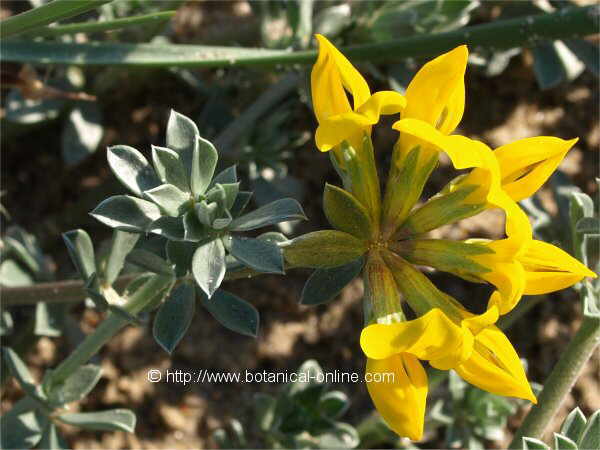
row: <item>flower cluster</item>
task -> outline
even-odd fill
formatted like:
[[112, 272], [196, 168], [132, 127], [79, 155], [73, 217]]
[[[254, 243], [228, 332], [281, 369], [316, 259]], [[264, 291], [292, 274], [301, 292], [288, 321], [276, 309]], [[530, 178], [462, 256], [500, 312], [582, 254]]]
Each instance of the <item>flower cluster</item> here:
[[[390, 427], [399, 434], [417, 440], [422, 437], [428, 382], [421, 360], [441, 370], [453, 369], [469, 383], [493, 393], [536, 401], [516, 351], [504, 334], [495, 324], [500, 315], [510, 312], [524, 295], [543, 294], [565, 288], [595, 274], [561, 249], [533, 238], [530, 220], [516, 202], [530, 196], [542, 186], [576, 141], [543, 136], [520, 140], [493, 150], [484, 143], [453, 133], [462, 118], [465, 102], [464, 76], [468, 57], [467, 47], [463, 45], [425, 64], [410, 83], [404, 96], [392, 91], [371, 92], [365, 80], [346, 58], [323, 36], [318, 35], [319, 55], [312, 71], [311, 82], [314, 111], [319, 123], [315, 138], [319, 151], [330, 151], [331, 160], [343, 181], [345, 201], [355, 209], [345, 218], [333, 213], [327, 215], [334, 227], [353, 235], [366, 261], [363, 271], [366, 295], [373, 313], [359, 340], [367, 358], [368, 372], [395, 372], [394, 382], [368, 383], [368, 390], [376, 407]], [[426, 232], [471, 216], [491, 208], [499, 208], [505, 215], [505, 238], [498, 240], [472, 239], [460, 242], [427, 238]], [[494, 288], [483, 314], [472, 314], [460, 302], [436, 288], [415, 265], [429, 266], [477, 283], [489, 283]], [[400, 133], [393, 154], [385, 191], [382, 196], [370, 137], [372, 126], [378, 123], [381, 115], [401, 114], [392, 127]], [[425, 184], [436, 165], [441, 152], [446, 153], [455, 169], [469, 171], [457, 177], [424, 204], [417, 206]], [[408, 307], [416, 318], [407, 320]], [[328, 185], [325, 201], [333, 190]]]

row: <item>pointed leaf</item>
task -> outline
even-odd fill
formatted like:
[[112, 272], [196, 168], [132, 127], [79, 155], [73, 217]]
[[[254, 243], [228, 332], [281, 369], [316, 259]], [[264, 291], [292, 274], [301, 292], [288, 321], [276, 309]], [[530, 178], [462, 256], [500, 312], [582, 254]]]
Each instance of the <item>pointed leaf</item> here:
[[109, 147], [107, 154], [108, 162], [115, 176], [133, 193], [141, 197], [143, 192], [153, 188], [161, 184], [156, 174], [144, 156], [138, 151], [131, 147], [122, 145]]
[[0, 311], [0, 336], [5, 336], [11, 334], [13, 330], [14, 326], [14, 322], [11, 315], [9, 311]]
[[43, 402], [45, 401], [45, 396], [42, 390], [37, 386], [35, 381], [31, 375], [25, 364], [17, 354], [11, 348], [3, 347], [2, 352], [4, 359], [12, 374], [18, 382], [22, 389], [30, 396]]
[[554, 433], [554, 450], [578, 450], [578, 447], [576, 443], [570, 439], [558, 433]]
[[195, 148], [199, 145], [198, 139], [200, 136], [198, 129], [194, 122], [187, 117], [171, 109], [171, 111], [168, 122], [166, 134], [166, 146], [170, 149], [175, 150], [178, 154], [183, 167], [187, 170], [187, 178], [191, 180], [191, 174], [193, 163], [193, 157]]
[[153, 222], [148, 228], [149, 232], [162, 236], [169, 240], [177, 241], [181, 241], [185, 239], [185, 233], [184, 216], [176, 217], [162, 216]]
[[208, 238], [207, 230], [201, 223], [198, 219], [195, 212], [189, 212], [184, 215], [183, 226], [184, 224], [184, 241], [194, 241], [196, 242]]
[[234, 165], [229, 167], [222, 171], [213, 178], [210, 188], [218, 183], [223, 184], [234, 184], [238, 182], [237, 176], [237, 172], [236, 165]]
[[364, 264], [364, 258], [358, 258], [356, 260], [341, 266], [328, 269], [316, 269], [307, 281], [302, 291], [300, 303], [306, 305], [315, 305], [325, 303], [336, 297], [342, 290], [349, 283], [360, 274]]
[[189, 327], [193, 318], [195, 309], [195, 291], [192, 285], [185, 283], [180, 285], [172, 291], [170, 296], [160, 308], [156, 315], [153, 326], [153, 334], [157, 343], [170, 354], [181, 340]]
[[48, 450], [65, 450], [69, 448], [67, 444], [61, 436], [58, 431], [56, 426], [50, 421], [48, 421], [44, 429], [43, 434], [39, 443], [38, 448]]
[[184, 213], [190, 206], [191, 197], [172, 184], [164, 184], [150, 190], [144, 192], [144, 196], [149, 199], [163, 209], [167, 215], [176, 217]]
[[107, 285], [112, 285], [117, 278], [123, 267], [126, 256], [132, 250], [139, 239], [140, 235], [135, 233], [130, 233], [118, 230], [114, 230], [110, 251], [104, 271], [104, 277]]
[[201, 300], [204, 306], [218, 322], [227, 328], [235, 332], [252, 337], [256, 337], [258, 331], [259, 321], [259, 315], [257, 310], [250, 304], [244, 300], [230, 293], [220, 289], [209, 300], [205, 295], [201, 295]]
[[283, 258], [282, 252], [277, 244], [263, 240], [233, 236], [231, 244], [230, 253], [239, 260], [249, 267], [261, 272], [270, 273], [284, 273]]
[[193, 255], [196, 249], [196, 245], [189, 242], [184, 242], [168, 241], [166, 245], [166, 253], [170, 262], [175, 265], [176, 277], [182, 277], [187, 275], [191, 268]]
[[587, 421], [587, 424], [582, 436], [578, 443], [579, 449], [596, 449], [600, 448], [600, 410], [595, 411]]
[[331, 419], [336, 419], [342, 416], [348, 410], [350, 403], [348, 396], [344, 393], [340, 391], [331, 391], [323, 395], [319, 400], [319, 409], [322, 414]]
[[191, 186], [192, 192], [196, 198], [203, 194], [211, 183], [217, 163], [218, 155], [216, 150], [212, 143], [198, 136], [198, 145], [194, 148], [191, 175]]
[[335, 228], [353, 235], [362, 239], [369, 239], [373, 232], [372, 227], [372, 223], [367, 210], [352, 194], [336, 186], [331, 185], [327, 183], [325, 188], [323, 200], [323, 209], [330, 224]]
[[211, 298], [220, 285], [225, 275], [226, 268], [225, 255], [225, 250], [223, 244], [220, 239], [215, 239], [202, 245], [195, 251], [192, 262], [192, 272], [196, 281], [201, 289], [205, 292], [209, 299]]
[[100, 290], [99, 286], [99, 282], [95, 273], [94, 272], [84, 284], [84, 289], [99, 311], [105, 311], [109, 306], [108, 302]]
[[141, 267], [142, 268], [151, 272], [168, 276], [174, 276], [173, 266], [159, 256], [151, 252], [141, 249], [137, 249], [130, 252], [126, 257], [127, 261]]
[[245, 231], [260, 228], [269, 225], [292, 220], [304, 220], [306, 217], [300, 205], [296, 200], [289, 198], [285, 198], [268, 204], [249, 213], [235, 219], [231, 223], [230, 228], [236, 231]]
[[347, 233], [335, 230], [321, 230], [297, 237], [283, 247], [284, 255], [287, 262], [296, 267], [330, 268], [340, 266], [355, 260], [363, 255], [367, 251], [368, 247], [367, 243]]
[[101, 141], [103, 132], [101, 111], [96, 102], [81, 102], [79, 105], [72, 109], [65, 123], [61, 136], [61, 147], [63, 159], [67, 165], [74, 165], [80, 162], [91, 154], [96, 151]]
[[169, 148], [164, 147], [152, 146], [152, 153], [153, 163], [157, 174], [161, 181], [166, 184], [171, 184], [177, 187], [184, 192], [190, 192], [189, 180], [189, 176], [183, 165], [179, 154], [175, 151]]
[[36, 303], [34, 335], [41, 336], [57, 337], [62, 334], [61, 325], [66, 312], [64, 305], [58, 304], [49, 304], [45, 302]]
[[522, 440], [523, 446], [523, 450], [551, 450], [550, 447], [543, 442], [537, 439], [528, 437], [523, 437]]
[[577, 406], [576, 408], [571, 411], [566, 418], [561, 428], [561, 434], [576, 442], [578, 442], [583, 434], [587, 423], [585, 415], [582, 412]]
[[64, 423], [86, 429], [94, 430], [117, 431], [126, 431], [132, 433], [134, 432], [136, 420], [135, 414], [131, 411], [126, 409], [115, 409], [99, 412], [71, 413], [64, 414], [57, 416], [57, 419]]
[[72, 261], [79, 273], [81, 278], [85, 281], [93, 274], [97, 272], [93, 245], [88, 234], [84, 230], [78, 229], [63, 233], [62, 236]]
[[146, 232], [152, 223], [161, 216], [160, 209], [154, 204], [148, 201], [125, 195], [119, 195], [110, 197], [100, 203], [90, 214], [98, 220], [108, 226], [114, 228], [124, 231], [135, 232]]
[[248, 204], [252, 196], [252, 192], [240, 191], [237, 195], [235, 199], [234, 203], [230, 209], [231, 215], [235, 218], [239, 216], [244, 210]]
[[24, 397], [12, 406], [14, 407], [2, 416], [0, 422], [0, 447], [3, 449], [27, 449], [35, 447], [42, 437], [42, 424], [39, 416], [34, 409], [38, 405], [29, 397]]

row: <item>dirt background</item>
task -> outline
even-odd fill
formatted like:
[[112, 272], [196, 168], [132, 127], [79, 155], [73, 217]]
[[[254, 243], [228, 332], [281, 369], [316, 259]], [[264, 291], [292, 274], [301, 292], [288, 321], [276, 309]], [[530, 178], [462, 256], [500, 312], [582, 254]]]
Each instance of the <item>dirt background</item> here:
[[[339, 298], [325, 306], [307, 307], [297, 304], [308, 271], [291, 271], [285, 278], [271, 276], [225, 284], [225, 288], [251, 301], [261, 313], [261, 330], [256, 340], [227, 331], [199, 307], [190, 329], [171, 357], [159, 348], [147, 327], [129, 327], [113, 339], [101, 352], [103, 377], [93, 393], [75, 408], [90, 410], [126, 407], [137, 411], [138, 423], [135, 436], [122, 432], [85, 432], [66, 426], [62, 429], [71, 447], [78, 449], [105, 448], [202, 448], [215, 446], [209, 435], [231, 417], [248, 418], [248, 406], [255, 391], [274, 392], [280, 386], [263, 384], [196, 384], [148, 383], [147, 372], [151, 368], [223, 371], [294, 371], [304, 360], [315, 357], [326, 371], [363, 372], [365, 361], [358, 343], [362, 322], [362, 283], [357, 280], [345, 289]], [[112, 71], [111, 94], [97, 98], [104, 115], [105, 133], [99, 150], [78, 166], [68, 168], [61, 162], [57, 123], [2, 144], [2, 189], [8, 193], [1, 199], [13, 218], [4, 225], [18, 224], [39, 238], [44, 251], [53, 258], [59, 280], [75, 276], [59, 233], [74, 228], [85, 228], [96, 243], [109, 237], [111, 232], [86, 214], [102, 199], [122, 190], [107, 167], [104, 146], [125, 143], [148, 153], [151, 144], [163, 145], [164, 130], [170, 107], [195, 119], [207, 99], [192, 91], [167, 71]], [[545, 135], [581, 139], [560, 166], [585, 193], [597, 195], [598, 151], [600, 144], [598, 81], [588, 73], [548, 91], [540, 91], [533, 76], [530, 53], [524, 51], [500, 76], [489, 78], [470, 66], [466, 79], [467, 108], [458, 133], [483, 140], [495, 147], [526, 136]], [[521, 356], [529, 361], [529, 379], [542, 383], [581, 322], [581, 307], [572, 289], [551, 294], [507, 332]], [[241, 1], [208, 6], [193, 4], [175, 19], [174, 30], [180, 42], [218, 42], [225, 23], [241, 35], [256, 33], [256, 25]], [[304, 181], [307, 194], [303, 202], [309, 221], [295, 229], [296, 234], [328, 226], [321, 210], [321, 193], [325, 182], [339, 183], [324, 154], [318, 153], [311, 140], [295, 151], [288, 163], [290, 173]], [[559, 424], [569, 410], [578, 404], [587, 415], [600, 407], [598, 354], [589, 363], [555, 421]], [[66, 338], [40, 338], [26, 354], [27, 364], [38, 379], [71, 351], [72, 343]], [[436, 232], [436, 238], [497, 237], [503, 232], [502, 216], [489, 212]], [[239, 114], [280, 74], [248, 70], [233, 72], [242, 82], [228, 92]], [[440, 288], [469, 303], [481, 306], [487, 298], [484, 291], [443, 273], [430, 274]], [[373, 410], [364, 384], [334, 386], [348, 393], [353, 405], [343, 419], [355, 425]], [[302, 102], [291, 102], [294, 127], [300, 133], [312, 133], [316, 125], [311, 112]], [[396, 133], [379, 126], [374, 135], [380, 163], [386, 161]], [[102, 317], [79, 306], [71, 314], [88, 333]], [[444, 162], [426, 188], [426, 195], [434, 194], [452, 174]], [[12, 379], [3, 389], [2, 412], [22, 394]], [[219, 83], [219, 71], [192, 71], [203, 81]], [[509, 425], [513, 430], [525, 412], [521, 410]], [[440, 436], [428, 434], [428, 445], [435, 446]], [[388, 87], [371, 78], [372, 90]], [[503, 442], [489, 442], [490, 447], [501, 447]], [[100, 70], [92, 69], [92, 77], [101, 75]], [[24, 307], [20, 318], [32, 312]]]

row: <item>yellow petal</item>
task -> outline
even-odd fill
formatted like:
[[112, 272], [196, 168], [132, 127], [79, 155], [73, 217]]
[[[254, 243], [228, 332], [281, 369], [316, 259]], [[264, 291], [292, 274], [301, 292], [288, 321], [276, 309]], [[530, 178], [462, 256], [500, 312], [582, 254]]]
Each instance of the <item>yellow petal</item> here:
[[551, 244], [542, 241], [532, 240], [524, 254], [519, 257], [519, 261], [524, 265], [526, 277], [525, 294], [530, 295], [542, 294], [552, 292], [566, 288], [580, 281], [585, 277], [590, 277], [595, 278], [597, 275], [576, 259], [561, 249]]
[[518, 356], [511, 343], [501, 330], [494, 326], [490, 326], [481, 331], [476, 337], [473, 351], [470, 358], [454, 368], [461, 377], [470, 383], [482, 389], [495, 394], [526, 399], [536, 403], [536, 399], [532, 391]]
[[518, 201], [528, 197], [535, 193], [546, 181], [555, 170], [571, 147], [576, 143], [578, 139], [573, 139], [568, 141], [554, 137], [541, 136], [523, 139], [500, 147], [493, 152], [500, 166], [503, 188], [513, 200]]
[[419, 318], [414, 320], [391, 324], [372, 324], [363, 329], [360, 339], [360, 343], [364, 353], [370, 358], [377, 359], [385, 359], [395, 354], [406, 353], [412, 354], [423, 360], [444, 360], [446, 364], [455, 365], [469, 356], [472, 344], [469, 337], [470, 333], [453, 323], [440, 309], [436, 308]]
[[[335, 48], [324, 36], [317, 34], [316, 37], [319, 43], [319, 54], [311, 74], [311, 86], [314, 111], [319, 122], [331, 116], [348, 112], [358, 109], [370, 96], [370, 90], [365, 80], [340, 51]], [[344, 89], [351, 94], [354, 102], [354, 108], [350, 107], [347, 95]]]
[[354, 112], [347, 112], [347, 113], [331, 116], [321, 122], [316, 130], [315, 139], [317, 147], [323, 152], [331, 149], [345, 140], [358, 152], [362, 147], [362, 140], [365, 133], [370, 134], [371, 130], [371, 123], [367, 117]]
[[[422, 439], [428, 383], [427, 375], [417, 358], [407, 354], [401, 354], [378, 360], [368, 359], [366, 369], [367, 388], [376, 408], [390, 428], [401, 436], [407, 437], [414, 441]], [[393, 374], [393, 380], [389, 380], [385, 374]], [[385, 380], [381, 382], [371, 381], [376, 379]]]
[[399, 113], [406, 105], [406, 100], [404, 96], [394, 91], [378, 91], [368, 98], [357, 110], [358, 113], [366, 117], [371, 124], [378, 123], [380, 115], [390, 115]]
[[463, 45], [434, 59], [423, 66], [415, 76], [406, 90], [407, 106], [402, 114], [402, 118], [414, 118], [422, 120], [436, 127], [444, 134], [449, 134], [456, 128], [462, 117], [464, 110], [465, 96], [464, 77], [468, 56], [467, 46]]

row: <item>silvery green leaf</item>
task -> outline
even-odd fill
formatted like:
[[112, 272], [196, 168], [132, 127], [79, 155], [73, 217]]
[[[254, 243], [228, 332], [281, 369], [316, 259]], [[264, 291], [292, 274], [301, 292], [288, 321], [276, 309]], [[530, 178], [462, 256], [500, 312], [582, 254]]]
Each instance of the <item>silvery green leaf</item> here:
[[182, 241], [185, 237], [184, 216], [176, 217], [162, 216], [153, 222], [148, 228], [149, 232], [162, 236], [169, 240]]
[[132, 433], [134, 432], [136, 420], [135, 414], [131, 411], [126, 409], [114, 409], [110, 410], [97, 412], [73, 413], [68, 413], [57, 416], [57, 419], [64, 423], [86, 429], [95, 430], [118, 431], [126, 431]]
[[12, 374], [18, 382], [22, 389], [31, 397], [43, 402], [46, 400], [44, 393], [41, 388], [37, 386], [35, 381], [31, 375], [25, 364], [17, 354], [15, 351], [8, 347], [2, 347], [2, 354], [6, 363]]
[[48, 450], [65, 450], [69, 448], [67, 444], [61, 436], [58, 431], [56, 426], [52, 422], [48, 420], [44, 428], [42, 437], [39, 443], [38, 448]]
[[184, 241], [194, 241], [196, 242], [205, 239], [207, 236], [207, 230], [198, 219], [195, 212], [189, 212], [184, 215]]
[[532, 49], [534, 60], [534, 72], [539, 85], [542, 90], [549, 89], [556, 86], [566, 79], [566, 73], [560, 57], [555, 48], [552, 42], [545, 42], [537, 45]]
[[229, 167], [222, 171], [214, 177], [210, 185], [210, 188], [218, 183], [223, 184], [233, 184], [237, 183], [238, 179], [237, 178], [237, 174], [236, 165], [234, 165]]
[[360, 438], [356, 429], [348, 424], [340, 422], [333, 422], [332, 427], [321, 433], [317, 434], [319, 444], [319, 448], [353, 448], [357, 447], [360, 441]]
[[600, 234], [600, 219], [596, 217], [583, 217], [577, 222], [576, 227], [576, 232], [586, 234], [591, 234], [596, 235]]
[[3, 449], [27, 449], [35, 447], [42, 437], [42, 427], [40, 415], [34, 410], [37, 405], [30, 397], [26, 396], [13, 405], [12, 409], [2, 416], [0, 422], [0, 447]]
[[136, 265], [146, 270], [151, 272], [168, 276], [174, 276], [173, 266], [159, 256], [151, 252], [141, 249], [135, 249], [128, 254], [126, 258], [127, 261]]
[[11, 314], [7, 311], [0, 311], [0, 336], [5, 336], [11, 334], [13, 330], [14, 324]]
[[186, 210], [191, 198], [190, 196], [172, 184], [164, 184], [152, 189], [144, 192], [144, 196], [152, 201], [164, 210], [167, 215], [176, 217], [182, 214]]
[[9, 92], [6, 101], [6, 120], [10, 122], [26, 125], [49, 121], [58, 118], [65, 105], [64, 100], [54, 99], [47, 99], [43, 100], [25, 99], [19, 89], [14, 89]]
[[573, 441], [567, 437], [562, 435], [558, 433], [554, 433], [554, 450], [578, 450], [577, 443]]
[[214, 239], [200, 246], [195, 252], [192, 261], [192, 272], [197, 283], [210, 299], [221, 284], [226, 272], [225, 249], [221, 239]]
[[130, 233], [118, 230], [114, 230], [110, 250], [104, 270], [104, 275], [105, 281], [108, 285], [112, 285], [117, 278], [123, 267], [126, 256], [132, 250], [139, 239], [140, 235], [136, 233]]
[[239, 448], [244, 448], [247, 446], [247, 442], [244, 429], [241, 423], [236, 419], [231, 419], [229, 422], [230, 428], [235, 436], [238, 444]]
[[179, 154], [175, 151], [165, 147], [152, 146], [152, 156], [155, 169], [161, 181], [166, 184], [171, 184], [177, 187], [184, 192], [190, 192], [189, 180], [189, 176], [184, 167]]
[[96, 307], [100, 311], [105, 311], [109, 307], [109, 303], [101, 292], [99, 288], [99, 282], [96, 273], [93, 273], [85, 282], [84, 289]]
[[39, 252], [39, 249], [31, 249], [29, 248], [17, 239], [10, 236], [6, 236], [3, 238], [5, 246], [5, 252], [12, 252], [35, 274], [42, 270], [41, 263], [42, 256]]
[[34, 334], [38, 336], [42, 336], [57, 337], [61, 335], [62, 331], [60, 325], [66, 312], [64, 305], [60, 304], [51, 304], [44, 302], [38, 302], [36, 305]]
[[227, 195], [224, 188], [222, 184], [217, 184], [213, 187], [208, 191], [207, 191], [205, 195], [207, 202], [214, 202], [221, 206], [225, 204], [226, 202]]
[[78, 229], [63, 233], [62, 236], [72, 261], [78, 271], [80, 276], [85, 282], [93, 273], [97, 273], [93, 244], [88, 234], [84, 230]]
[[578, 442], [580, 439], [586, 426], [587, 421], [585, 416], [580, 409], [577, 407], [571, 411], [565, 419], [561, 428], [561, 434], [567, 437], [573, 441]]
[[195, 210], [196, 216], [201, 223], [206, 226], [211, 227], [216, 215], [218, 208], [218, 204], [214, 202], [210, 202], [203, 200], [200, 202], [195, 204]]
[[233, 220], [231, 224], [231, 229], [238, 231], [245, 231], [254, 229], [269, 225], [292, 220], [304, 220], [306, 217], [300, 205], [296, 200], [289, 198], [285, 198], [271, 203]]
[[262, 431], [266, 432], [271, 428], [276, 416], [275, 415], [275, 411], [277, 403], [276, 399], [272, 396], [268, 394], [258, 392], [253, 395], [253, 404], [257, 427]]
[[289, 242], [289, 240], [284, 234], [279, 232], [272, 231], [270, 232], [266, 232], [261, 234], [256, 238], [258, 239], [277, 244], [282, 244], [288, 242]]
[[543, 442], [537, 439], [528, 437], [524, 437], [522, 438], [523, 450], [551, 450], [550, 447]]
[[364, 258], [359, 258], [354, 261], [338, 267], [327, 269], [318, 269], [314, 271], [305, 284], [301, 296], [300, 303], [306, 305], [315, 305], [325, 303], [331, 300], [341, 292], [344, 287], [360, 274], [364, 263]]
[[52, 384], [52, 375], [44, 384], [48, 394], [48, 399], [55, 408], [72, 402], [78, 401], [85, 397], [96, 385], [100, 379], [102, 372], [100, 366], [92, 364], [87, 364], [77, 368], [72, 374], [59, 384]]
[[154, 204], [148, 201], [125, 195], [116, 195], [108, 198], [100, 203], [90, 214], [98, 220], [108, 226], [114, 228], [124, 231], [135, 232], [145, 232], [154, 221], [158, 219], [161, 215], [160, 209]]
[[135, 194], [141, 197], [144, 191], [149, 190], [161, 184], [153, 169], [150, 165], [145, 157], [136, 149], [125, 145], [120, 145], [109, 147], [107, 151], [107, 159], [112, 171], [122, 184]]
[[61, 137], [62, 157], [67, 165], [73, 165], [78, 163], [97, 150], [103, 135], [102, 118], [102, 114], [96, 102], [80, 102], [76, 107], [71, 110], [64, 126]]
[[222, 186], [225, 194], [225, 208], [229, 210], [233, 207], [234, 204], [239, 191], [239, 187], [240, 183], [217, 184], [217, 186]]
[[189, 327], [193, 318], [195, 309], [195, 290], [193, 286], [187, 283], [183, 283], [173, 290], [170, 295], [160, 308], [155, 317], [153, 327], [153, 334], [157, 343], [170, 354], [181, 340]]
[[258, 311], [250, 304], [244, 300], [219, 288], [210, 299], [204, 295], [200, 295], [203, 305], [217, 321], [227, 328], [235, 332], [252, 337], [256, 337], [258, 331], [259, 321]]
[[228, 209], [224, 209], [222, 212], [221, 217], [215, 219], [212, 224], [212, 228], [216, 230], [221, 230], [229, 226], [233, 219]]
[[596, 77], [600, 76], [600, 50], [598, 46], [583, 39], [569, 39], [564, 41], [567, 46], [586, 66]]
[[296, 396], [316, 385], [323, 386], [324, 375], [323, 370], [319, 363], [314, 359], [310, 359], [305, 361], [304, 361], [297, 371], [298, 374], [304, 374], [308, 375], [304, 379], [298, 378], [298, 380], [291, 385], [289, 392], [290, 396]]
[[171, 110], [167, 126], [166, 137], [166, 146], [170, 149], [175, 150], [178, 154], [183, 167], [187, 169], [187, 178], [192, 179], [190, 177], [193, 165], [194, 151], [199, 145], [199, 140], [200, 135], [197, 127], [194, 122], [187, 117], [173, 110]]
[[168, 241], [166, 245], [166, 253], [170, 262], [175, 265], [175, 272], [177, 277], [182, 277], [188, 274], [191, 268], [192, 260], [196, 245], [189, 242]]
[[326, 393], [319, 398], [319, 409], [320, 413], [331, 419], [336, 419], [340, 417], [348, 410], [350, 403], [348, 396], [344, 392], [338, 391], [332, 391]]
[[212, 180], [217, 163], [218, 155], [216, 150], [212, 143], [198, 136], [198, 145], [194, 148], [190, 183], [191, 185], [192, 192], [196, 198], [204, 194], [209, 185]]
[[578, 443], [579, 448], [584, 449], [596, 449], [600, 448], [600, 410], [598, 410], [592, 414], [592, 415], [587, 421], [586, 427]]
[[12, 259], [8, 259], [0, 263], [0, 284], [7, 287], [27, 286], [33, 284], [34, 281], [32, 276]]
[[235, 218], [239, 216], [244, 210], [248, 204], [252, 196], [252, 192], [244, 191], [239, 191], [235, 199], [234, 203], [230, 209], [231, 216]]
[[229, 253], [249, 267], [261, 272], [270, 273], [284, 273], [283, 257], [282, 252], [278, 245], [264, 240], [233, 236]]

